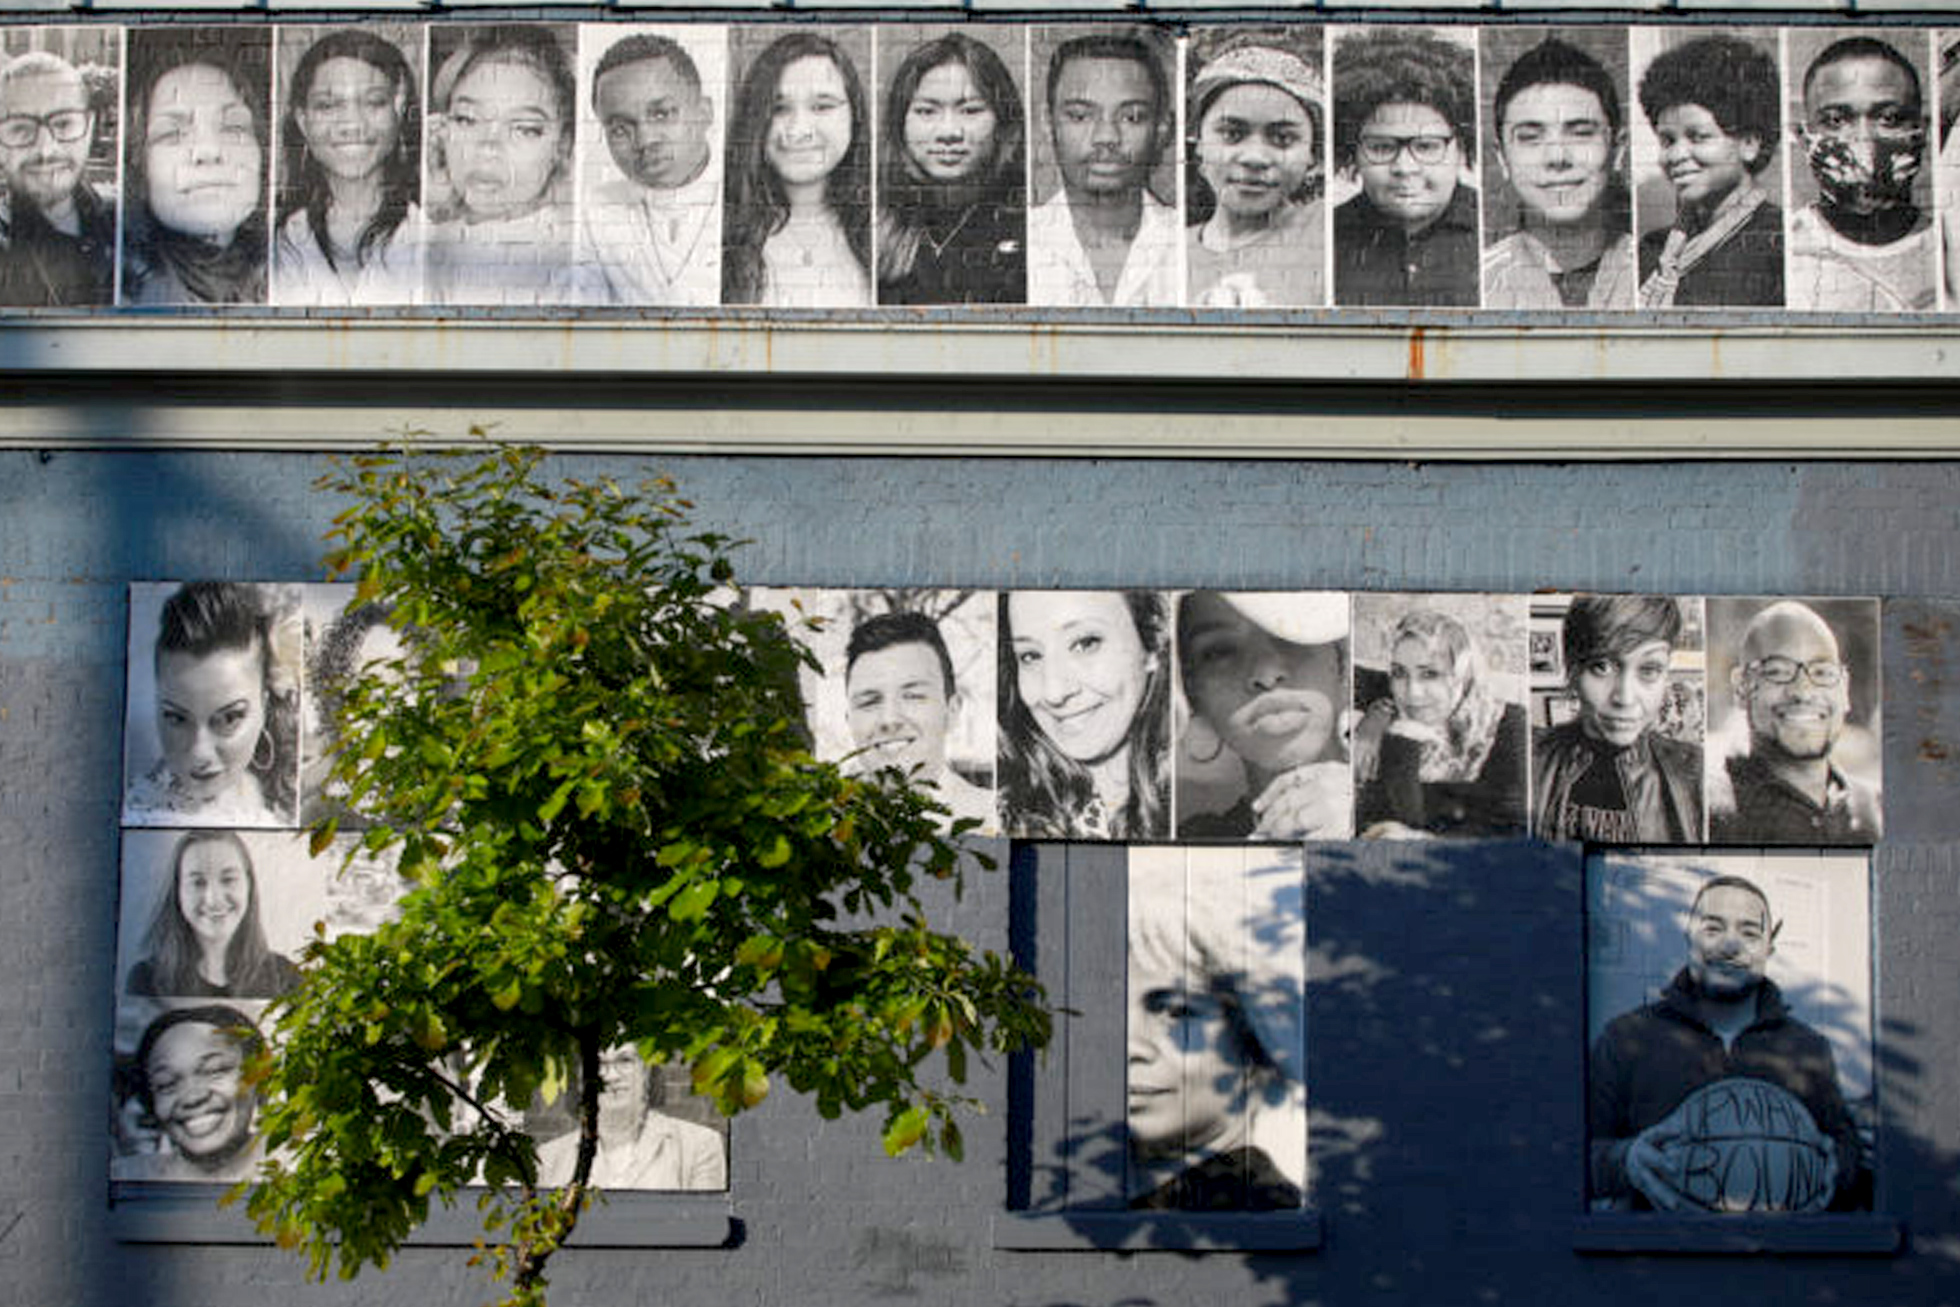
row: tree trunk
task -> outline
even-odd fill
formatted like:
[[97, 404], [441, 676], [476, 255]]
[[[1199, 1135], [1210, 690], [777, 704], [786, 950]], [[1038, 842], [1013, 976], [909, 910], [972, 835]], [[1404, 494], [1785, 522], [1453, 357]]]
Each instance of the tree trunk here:
[[551, 1204], [555, 1218], [518, 1241], [513, 1262], [513, 1301], [520, 1303], [542, 1302], [545, 1266], [560, 1246], [571, 1236], [580, 1216], [598, 1146], [599, 1112], [602, 1090], [598, 1031], [589, 1027], [578, 1032], [580, 1087], [578, 1110], [579, 1141], [572, 1176], [557, 1193]]

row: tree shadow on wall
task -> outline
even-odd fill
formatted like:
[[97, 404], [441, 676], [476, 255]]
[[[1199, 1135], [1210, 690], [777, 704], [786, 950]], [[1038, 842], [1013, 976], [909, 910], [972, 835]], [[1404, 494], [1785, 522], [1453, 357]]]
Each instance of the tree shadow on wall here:
[[[1229, 1214], [1156, 1212], [1136, 1224], [1124, 1245], [1147, 1259], [1130, 1271], [1096, 1267], [1087, 1282], [1107, 1290], [1014, 1299], [1031, 1307], [1183, 1307], [1215, 1283], [1239, 1307], [1261, 1304], [1500, 1304], [1553, 1295], [1563, 1301], [1630, 1300], [1629, 1294], [1742, 1292], [1762, 1301], [1938, 1302], [1960, 1259], [1952, 1243], [1921, 1246], [1910, 1259], [1833, 1259], [1779, 1257], [1585, 1257], [1573, 1251], [1575, 1224], [1586, 1219], [1586, 985], [1584, 865], [1579, 848], [1538, 841], [1309, 845], [1307, 859], [1308, 1209], [1321, 1219], [1321, 1249], [1303, 1255], [1244, 1250]], [[1015, 1070], [1009, 1206], [1058, 1219], [1087, 1240], [1122, 1222], [1129, 1159], [1120, 1100], [1077, 1107], [1071, 1080], [1068, 1126], [1058, 1139], [1025, 1118], [1055, 1100], [1035, 1080], [1070, 1070], [1024, 1058]], [[1895, 1127], [1878, 1133], [1879, 1203], [1899, 1213], [1906, 1196], [1884, 1177], [1942, 1177], [1937, 1193], [1915, 1197], [1917, 1219], [1950, 1226], [1960, 1199], [1953, 1154]], [[1881, 1029], [1876, 1068], [1884, 1106], [1905, 1105], [1921, 1077], [1922, 1031], [1892, 1020]], [[1826, 989], [1808, 996], [1801, 1018], [1826, 1033], [1861, 1028], [1848, 996]], [[1161, 1275], [1177, 1292], [1138, 1291], [1151, 1257], [1184, 1254]], [[1185, 1260], [1231, 1258], [1227, 1269]], [[1237, 1217], [1248, 1233], [1262, 1217]]]

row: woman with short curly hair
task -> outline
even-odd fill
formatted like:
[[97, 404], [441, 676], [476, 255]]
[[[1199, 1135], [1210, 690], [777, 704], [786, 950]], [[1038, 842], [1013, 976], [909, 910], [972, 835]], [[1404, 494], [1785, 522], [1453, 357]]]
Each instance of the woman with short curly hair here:
[[1656, 309], [1684, 306], [1777, 307], [1784, 303], [1782, 213], [1757, 177], [1772, 163], [1780, 130], [1779, 77], [1775, 60], [1754, 44], [1735, 36], [1713, 35], [1694, 39], [1659, 54], [1639, 82], [1640, 104], [1660, 143], [1662, 169], [1676, 196], [1672, 226], [1645, 233], [1640, 246], [1641, 308]]

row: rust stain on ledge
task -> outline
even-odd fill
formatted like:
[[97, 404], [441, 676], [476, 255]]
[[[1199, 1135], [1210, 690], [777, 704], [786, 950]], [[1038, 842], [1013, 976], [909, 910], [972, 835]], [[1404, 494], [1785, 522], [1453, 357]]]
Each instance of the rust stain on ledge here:
[[1424, 376], [1425, 327], [1416, 326], [1411, 329], [1409, 340], [1407, 375], [1409, 380], [1421, 380]]

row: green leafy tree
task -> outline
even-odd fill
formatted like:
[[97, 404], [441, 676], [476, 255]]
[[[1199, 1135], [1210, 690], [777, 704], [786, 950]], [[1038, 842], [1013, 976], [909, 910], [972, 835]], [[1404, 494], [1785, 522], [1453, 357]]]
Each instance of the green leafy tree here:
[[[1009, 963], [929, 927], [920, 878], [957, 881], [973, 860], [928, 794], [887, 777], [857, 780], [812, 757], [802, 733], [797, 671], [812, 658], [779, 618], [725, 602], [731, 540], [689, 527], [689, 505], [663, 480], [639, 488], [546, 478], [539, 450], [498, 447], [490, 456], [389, 452], [351, 459], [320, 484], [353, 500], [335, 522], [331, 571], [359, 576], [357, 602], [388, 602], [408, 652], [365, 671], [343, 706], [334, 770], [370, 854], [396, 848], [409, 890], [393, 923], [310, 947], [305, 984], [277, 1009], [277, 1035], [258, 1073], [268, 1160], [248, 1194], [248, 1212], [282, 1244], [303, 1250], [316, 1277], [382, 1266], [430, 1212], [471, 1184], [487, 1184], [482, 1252], [517, 1304], [543, 1303], [546, 1267], [590, 1199], [605, 1049], [630, 1044], [651, 1064], [685, 1060], [696, 1088], [729, 1114], [760, 1103], [778, 1081], [813, 1097], [821, 1114], [881, 1111], [886, 1152], [936, 1147], [958, 1159], [968, 1055], [1044, 1044], [1051, 1025], [1039, 985]], [[577, 1084], [578, 1160], [569, 1184], [541, 1186], [534, 1147], [509, 1110]], [[312, 833], [317, 854], [336, 834], [330, 819]]]

